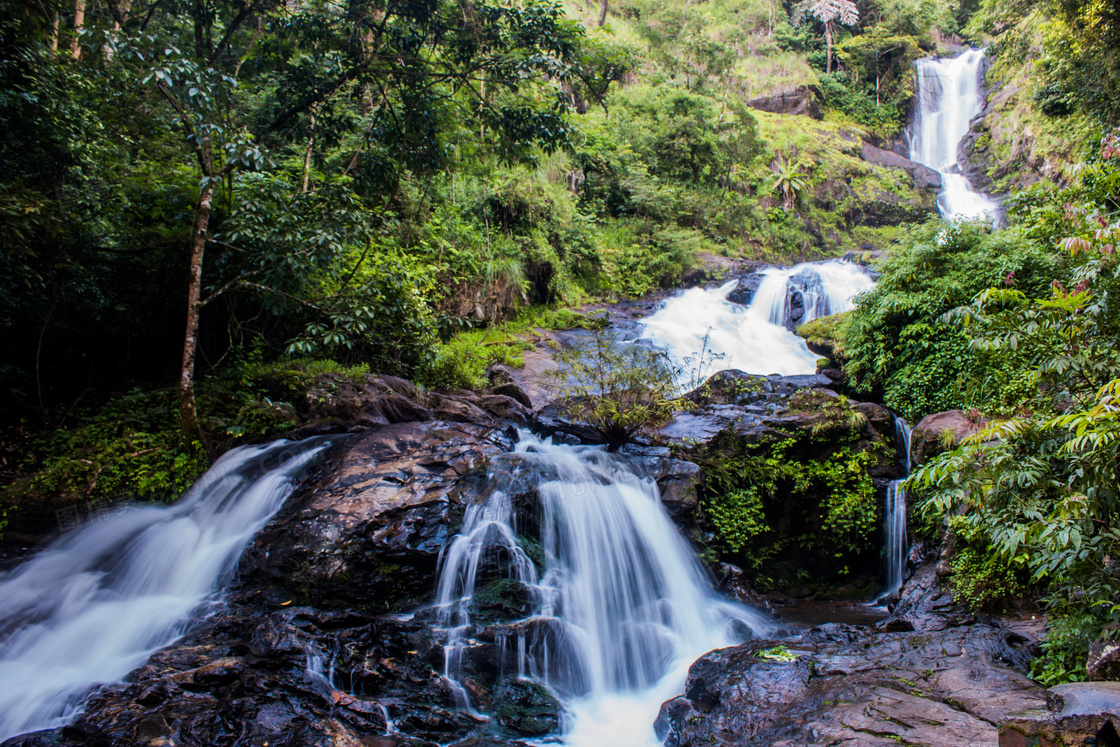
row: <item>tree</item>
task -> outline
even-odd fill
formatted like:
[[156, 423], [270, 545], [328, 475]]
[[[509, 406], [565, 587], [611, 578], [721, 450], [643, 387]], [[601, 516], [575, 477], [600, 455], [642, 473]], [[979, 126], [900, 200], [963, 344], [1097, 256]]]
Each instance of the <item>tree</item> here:
[[[358, 3], [346, 14], [310, 7], [289, 17], [277, 0], [260, 0], [259, 4], [229, 6], [216, 13], [196, 5], [180, 31], [193, 28], [193, 42], [181, 53], [176, 38], [137, 37], [130, 53], [148, 67], [144, 82], [153, 86], [170, 108], [198, 167], [200, 180], [189, 243], [190, 268], [185, 335], [180, 375], [182, 437], [195, 438], [200, 432], [193, 388], [201, 310], [221, 294], [237, 288], [269, 291], [255, 277], [266, 270], [259, 261], [231, 274], [206, 297], [203, 293], [203, 263], [208, 245], [221, 244], [211, 226], [216, 193], [223, 188], [232, 206], [237, 173], [265, 169], [289, 142], [306, 132], [298, 190], [304, 193], [317, 138], [338, 138], [358, 123], [338, 112], [360, 92], [378, 90], [381, 100], [367, 109], [364, 138], [346, 170], [357, 172], [356, 186], [374, 191], [380, 204], [367, 207], [386, 211], [394, 198], [403, 172], [431, 173], [445, 162], [439, 135], [441, 122], [476, 116], [500, 160], [515, 161], [528, 156], [534, 143], [551, 150], [566, 138], [562, 103], [541, 106], [532, 96], [518, 93], [532, 79], [567, 78], [579, 29], [555, 6], [531, 3], [515, 7], [488, 5], [403, 4], [386, 10]], [[266, 58], [250, 68], [262, 79], [247, 87], [237, 76], [263, 32], [270, 48], [283, 50], [278, 69], [269, 71]], [[310, 257], [325, 265], [335, 253], [298, 252], [286, 258], [272, 257], [291, 267]], [[258, 31], [246, 33], [247, 22], [256, 16]], [[253, 101], [263, 94], [263, 106]], [[240, 247], [226, 246], [235, 255]]]
[[851, 26], [858, 22], [858, 9], [854, 0], [815, 0], [809, 9], [810, 13], [824, 24], [827, 52], [826, 73], [832, 73], [832, 49], [836, 22]]
[[688, 408], [691, 404], [682, 398], [678, 382], [683, 371], [673, 364], [664, 351], [638, 345], [621, 343], [597, 330], [593, 335], [561, 349], [556, 356], [561, 366], [550, 373], [549, 387], [563, 398], [565, 411], [571, 416], [580, 418], [594, 427], [603, 436], [609, 451], [615, 451], [642, 431], [656, 427], [672, 417], [673, 413]]

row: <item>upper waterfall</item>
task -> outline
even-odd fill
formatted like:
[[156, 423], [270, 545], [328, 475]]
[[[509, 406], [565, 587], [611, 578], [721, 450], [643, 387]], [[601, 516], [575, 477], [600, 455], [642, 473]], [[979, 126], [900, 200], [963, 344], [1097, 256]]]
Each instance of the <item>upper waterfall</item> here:
[[986, 195], [975, 190], [961, 171], [958, 156], [960, 143], [969, 130], [970, 122], [981, 112], [983, 101], [981, 90], [981, 67], [984, 56], [984, 50], [970, 49], [955, 57], [947, 59], [927, 58], [917, 61], [917, 103], [909, 132], [911, 160], [937, 170], [942, 178], [942, 190], [937, 200], [943, 217], [972, 219], [981, 218], [996, 219], [999, 204]]

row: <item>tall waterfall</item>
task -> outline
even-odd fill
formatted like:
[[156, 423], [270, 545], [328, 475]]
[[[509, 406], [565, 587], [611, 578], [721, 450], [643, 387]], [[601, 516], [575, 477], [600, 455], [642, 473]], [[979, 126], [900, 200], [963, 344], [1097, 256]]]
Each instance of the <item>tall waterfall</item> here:
[[975, 191], [960, 170], [958, 152], [961, 141], [968, 131], [971, 120], [980, 113], [983, 101], [981, 94], [981, 68], [984, 50], [970, 49], [956, 57], [948, 59], [927, 58], [917, 61], [917, 104], [909, 135], [910, 139], [911, 160], [925, 165], [939, 172], [943, 180], [938, 202], [942, 215], [947, 218], [985, 218], [994, 220], [997, 215], [998, 203], [982, 193]]
[[707, 340], [708, 351], [723, 357], [718, 360], [719, 369], [736, 369], [755, 374], [797, 375], [814, 373], [819, 356], [808, 349], [803, 339], [792, 333], [791, 328], [819, 317], [852, 309], [855, 295], [874, 286], [874, 282], [861, 266], [835, 259], [827, 262], [803, 263], [787, 269], [769, 268], [761, 273], [763, 277], [746, 308], [727, 299], [740, 281], [735, 280], [715, 289], [691, 288], [667, 300], [661, 309], [642, 321], [642, 337], [667, 350], [676, 362], [688, 369], [696, 360]]
[[896, 439], [904, 478], [892, 481], [887, 490], [884, 527], [887, 577], [887, 588], [879, 600], [887, 600], [896, 595], [902, 587], [905, 566], [909, 549], [906, 494], [902, 484], [910, 469], [910, 457], [911, 427], [900, 417], [895, 418]]
[[0, 578], [0, 741], [25, 732], [66, 724], [79, 714], [86, 697], [97, 684], [118, 681], [157, 650], [181, 636], [190, 620], [216, 601], [248, 542], [278, 509], [293, 490], [293, 479], [326, 446], [322, 440], [315, 443], [279, 441], [267, 446], [245, 446], [227, 453], [172, 507], [132, 506], [109, 518], [73, 530]]
[[[494, 461], [490, 471], [491, 496], [468, 509], [461, 532], [446, 549], [436, 598], [440, 622], [446, 637], [446, 676], [458, 680], [471, 647], [471, 604], [480, 585], [500, 576], [518, 582], [531, 593], [532, 613], [503, 644], [520, 675], [549, 688], [565, 706], [565, 744], [621, 747], [657, 744], [652, 726], [661, 703], [681, 691], [689, 664], [705, 652], [773, 629], [761, 614], [714, 596], [706, 573], [664, 511], [654, 482], [636, 476], [625, 460], [594, 447], [558, 446], [523, 432], [517, 450]], [[530, 517], [513, 509], [514, 495], [534, 494], [537, 506]], [[539, 534], [541, 557], [534, 564], [522, 535]]]

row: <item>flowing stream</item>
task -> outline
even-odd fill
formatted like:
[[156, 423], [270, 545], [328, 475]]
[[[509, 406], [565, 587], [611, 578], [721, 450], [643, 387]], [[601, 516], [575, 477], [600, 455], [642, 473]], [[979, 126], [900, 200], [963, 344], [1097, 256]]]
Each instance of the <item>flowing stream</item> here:
[[981, 91], [981, 67], [984, 56], [983, 50], [969, 49], [952, 59], [927, 58], [916, 61], [917, 83], [917, 104], [910, 130], [910, 159], [940, 172], [942, 179], [942, 190], [938, 198], [939, 210], [945, 218], [982, 219], [997, 220], [998, 203], [986, 195], [973, 189], [967, 178], [961, 172], [958, 153], [961, 140], [968, 132], [971, 120], [980, 113], [983, 102]]
[[[584, 747], [633, 747], [658, 744], [652, 726], [662, 702], [681, 692], [689, 665], [704, 652], [774, 630], [762, 614], [714, 595], [710, 579], [662, 507], [655, 482], [637, 476], [626, 460], [597, 448], [554, 445], [523, 431], [516, 451], [498, 458], [491, 466], [489, 498], [469, 508], [461, 532], [446, 548], [437, 594], [440, 624], [446, 636], [445, 673], [450, 681], [460, 680], [472, 648], [472, 605], [475, 595], [496, 581], [521, 585], [531, 599], [532, 615], [513, 626], [503, 645], [504, 657], [514, 661], [519, 675], [549, 688], [564, 705], [564, 743]], [[534, 496], [534, 511], [518, 510], [526, 494]], [[539, 552], [525, 536], [539, 537]]]
[[[668, 299], [659, 310], [642, 321], [642, 338], [668, 350], [670, 355], [688, 374], [707, 361], [700, 361], [701, 355], [714, 355], [716, 370], [736, 369], [755, 374], [801, 375], [815, 373], [818, 356], [790, 329], [820, 317], [850, 310], [856, 295], [873, 287], [875, 283], [860, 265], [839, 260], [804, 263], [790, 268], [769, 268], [761, 272], [762, 277], [747, 308], [726, 298], [741, 281], [733, 280], [717, 288], [691, 288]], [[715, 372], [705, 369], [704, 375]]]
[[86, 697], [98, 684], [119, 681], [156, 651], [182, 635], [191, 621], [220, 602], [220, 591], [234, 572], [243, 549], [293, 491], [294, 479], [326, 445], [325, 441], [295, 443], [281, 440], [266, 446], [244, 446], [226, 453], [173, 507], [131, 506], [111, 517], [70, 531], [0, 578], [0, 741], [21, 733], [66, 724], [79, 714]]

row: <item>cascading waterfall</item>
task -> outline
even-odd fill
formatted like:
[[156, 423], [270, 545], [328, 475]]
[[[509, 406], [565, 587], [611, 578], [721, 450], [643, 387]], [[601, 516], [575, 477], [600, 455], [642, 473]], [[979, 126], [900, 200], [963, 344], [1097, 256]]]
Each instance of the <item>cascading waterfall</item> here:
[[904, 477], [888, 484], [885, 509], [885, 541], [887, 576], [887, 590], [880, 596], [880, 600], [887, 600], [896, 595], [902, 587], [904, 570], [909, 549], [908, 537], [906, 493], [901, 484], [910, 470], [910, 450], [911, 428], [900, 416], [895, 418], [896, 440]]
[[708, 352], [717, 355], [719, 369], [736, 369], [759, 375], [794, 375], [815, 373], [818, 358], [790, 328], [819, 317], [850, 310], [856, 295], [873, 287], [874, 282], [861, 266], [835, 259], [827, 262], [803, 263], [787, 269], [769, 268], [761, 272], [762, 278], [747, 308], [726, 299], [740, 281], [734, 280], [714, 289], [691, 288], [667, 300], [661, 309], [642, 321], [642, 338], [668, 350], [671, 357], [686, 370], [695, 363], [706, 342]]
[[981, 66], [984, 55], [983, 50], [969, 49], [956, 57], [948, 59], [927, 58], [917, 61], [917, 106], [909, 134], [911, 159], [940, 172], [942, 179], [942, 190], [938, 198], [939, 210], [945, 218], [984, 219], [996, 220], [998, 203], [982, 193], [975, 191], [960, 170], [958, 152], [961, 141], [969, 129], [971, 120], [980, 113], [983, 101], [981, 94]]
[[245, 446], [226, 453], [173, 507], [131, 506], [116, 515], [71, 531], [0, 579], [0, 741], [25, 732], [66, 724], [78, 715], [88, 694], [97, 684], [119, 681], [156, 651], [182, 635], [190, 621], [219, 601], [219, 592], [232, 575], [242, 551], [292, 492], [295, 478], [327, 445], [322, 439], [297, 443], [281, 441], [265, 446]]
[[[652, 726], [661, 703], [681, 691], [689, 664], [704, 652], [774, 629], [763, 615], [715, 596], [705, 572], [661, 506], [656, 484], [633, 473], [625, 460], [596, 448], [554, 445], [523, 431], [517, 450], [494, 461], [489, 478], [493, 491], [486, 501], [468, 508], [462, 530], [446, 549], [437, 594], [439, 620], [445, 636], [446, 677], [461, 680], [465, 656], [470, 656], [471, 604], [480, 586], [499, 578], [512, 579], [530, 592], [533, 614], [515, 626], [503, 645], [504, 657], [516, 662], [517, 674], [549, 688], [565, 706], [565, 744], [620, 747], [657, 744]], [[521, 534], [538, 531], [543, 557], [538, 568], [527, 551]], [[537, 504], [531, 520], [514, 509], [513, 496], [533, 492]]]

